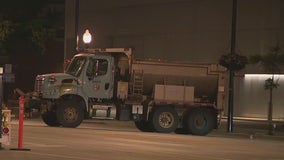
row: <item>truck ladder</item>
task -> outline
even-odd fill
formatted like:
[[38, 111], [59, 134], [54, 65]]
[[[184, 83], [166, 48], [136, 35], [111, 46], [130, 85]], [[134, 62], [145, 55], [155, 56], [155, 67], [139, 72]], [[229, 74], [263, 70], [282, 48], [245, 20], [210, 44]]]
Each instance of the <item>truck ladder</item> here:
[[142, 95], [143, 93], [143, 78], [144, 74], [143, 70], [133, 70], [133, 78], [132, 93], [134, 95]]

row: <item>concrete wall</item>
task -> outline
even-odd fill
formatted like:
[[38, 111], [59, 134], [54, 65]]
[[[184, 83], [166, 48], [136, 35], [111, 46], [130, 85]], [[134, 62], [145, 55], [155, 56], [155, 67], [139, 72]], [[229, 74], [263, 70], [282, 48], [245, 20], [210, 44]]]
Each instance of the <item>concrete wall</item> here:
[[[232, 0], [135, 0], [106, 0], [102, 1], [84, 0], [79, 0], [79, 14], [78, 25], [79, 47], [84, 48], [82, 41], [82, 35], [85, 29], [89, 29], [94, 36], [94, 40], [90, 46], [93, 47], [132, 47], [136, 58], [145, 59], [160, 59], [186, 61], [201, 62], [208, 62], [217, 63], [219, 57], [223, 54], [230, 53], [230, 48], [232, 4]], [[278, 43], [284, 47], [284, 0], [238, 0], [237, 33], [237, 41], [236, 48], [238, 53], [243, 55], [262, 54], [266, 53], [268, 49]], [[238, 102], [235, 103], [236, 116], [249, 116], [266, 117], [266, 102], [258, 101], [253, 103], [248, 99], [242, 97], [248, 93], [246, 89], [241, 89], [236, 91], [236, 98]], [[67, 0], [66, 5], [65, 46], [65, 53], [66, 57], [71, 57], [73, 52], [76, 38], [75, 29], [75, 18], [74, 9], [75, 0]], [[284, 108], [280, 105], [275, 105], [278, 118], [284, 117]], [[244, 88], [248, 86], [241, 79], [236, 81], [237, 88]], [[262, 92], [257, 92], [251, 87], [256, 97], [261, 97], [267, 93]], [[278, 95], [275, 95], [275, 101], [282, 98]], [[252, 108], [252, 112], [247, 112], [248, 107]], [[257, 89], [264, 84], [258, 83]], [[283, 90], [283, 86], [277, 90]], [[252, 113], [255, 109], [258, 113]], [[263, 105], [262, 109], [258, 108]]]

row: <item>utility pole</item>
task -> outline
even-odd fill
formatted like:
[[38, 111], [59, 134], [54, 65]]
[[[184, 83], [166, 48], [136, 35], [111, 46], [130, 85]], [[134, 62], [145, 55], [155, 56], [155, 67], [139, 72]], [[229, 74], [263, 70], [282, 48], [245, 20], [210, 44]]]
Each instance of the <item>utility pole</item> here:
[[[233, 113], [234, 95], [234, 75], [235, 71], [231, 69], [230, 71], [229, 69], [229, 89], [228, 106], [228, 124], [227, 131], [229, 132], [233, 132]], [[232, 14], [231, 39], [231, 50], [229, 54], [237, 54], [235, 53], [236, 37], [236, 28], [237, 10], [237, 0], [233, 0]]]
[[[2, 107], [3, 93], [3, 77], [2, 79], [3, 71], [3, 67], [0, 67], [0, 140], [2, 137]], [[2, 149], [2, 144], [0, 141], [0, 149]]]
[[79, 43], [78, 45], [79, 41], [78, 43], [79, 39], [78, 29], [79, 27], [79, 12], [80, 4], [79, 0], [75, 0], [75, 33], [76, 39], [75, 37], [76, 43], [75, 42], [76, 46], [76, 51], [79, 51]]

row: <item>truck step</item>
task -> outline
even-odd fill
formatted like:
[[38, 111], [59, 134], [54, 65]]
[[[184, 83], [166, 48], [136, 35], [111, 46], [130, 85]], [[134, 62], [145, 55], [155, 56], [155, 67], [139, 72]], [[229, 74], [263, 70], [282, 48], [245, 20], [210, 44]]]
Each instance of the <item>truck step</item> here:
[[116, 118], [112, 117], [99, 117], [95, 116], [90, 118], [94, 119], [105, 120], [114, 120]]

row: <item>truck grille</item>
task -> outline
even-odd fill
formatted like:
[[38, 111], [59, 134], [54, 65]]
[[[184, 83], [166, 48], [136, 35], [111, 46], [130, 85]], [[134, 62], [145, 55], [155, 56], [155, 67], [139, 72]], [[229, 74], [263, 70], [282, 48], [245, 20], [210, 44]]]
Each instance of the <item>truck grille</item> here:
[[40, 96], [43, 92], [44, 82], [44, 77], [39, 77], [39, 75], [36, 79], [35, 83], [35, 87], [34, 88], [35, 92], [37, 92]]

